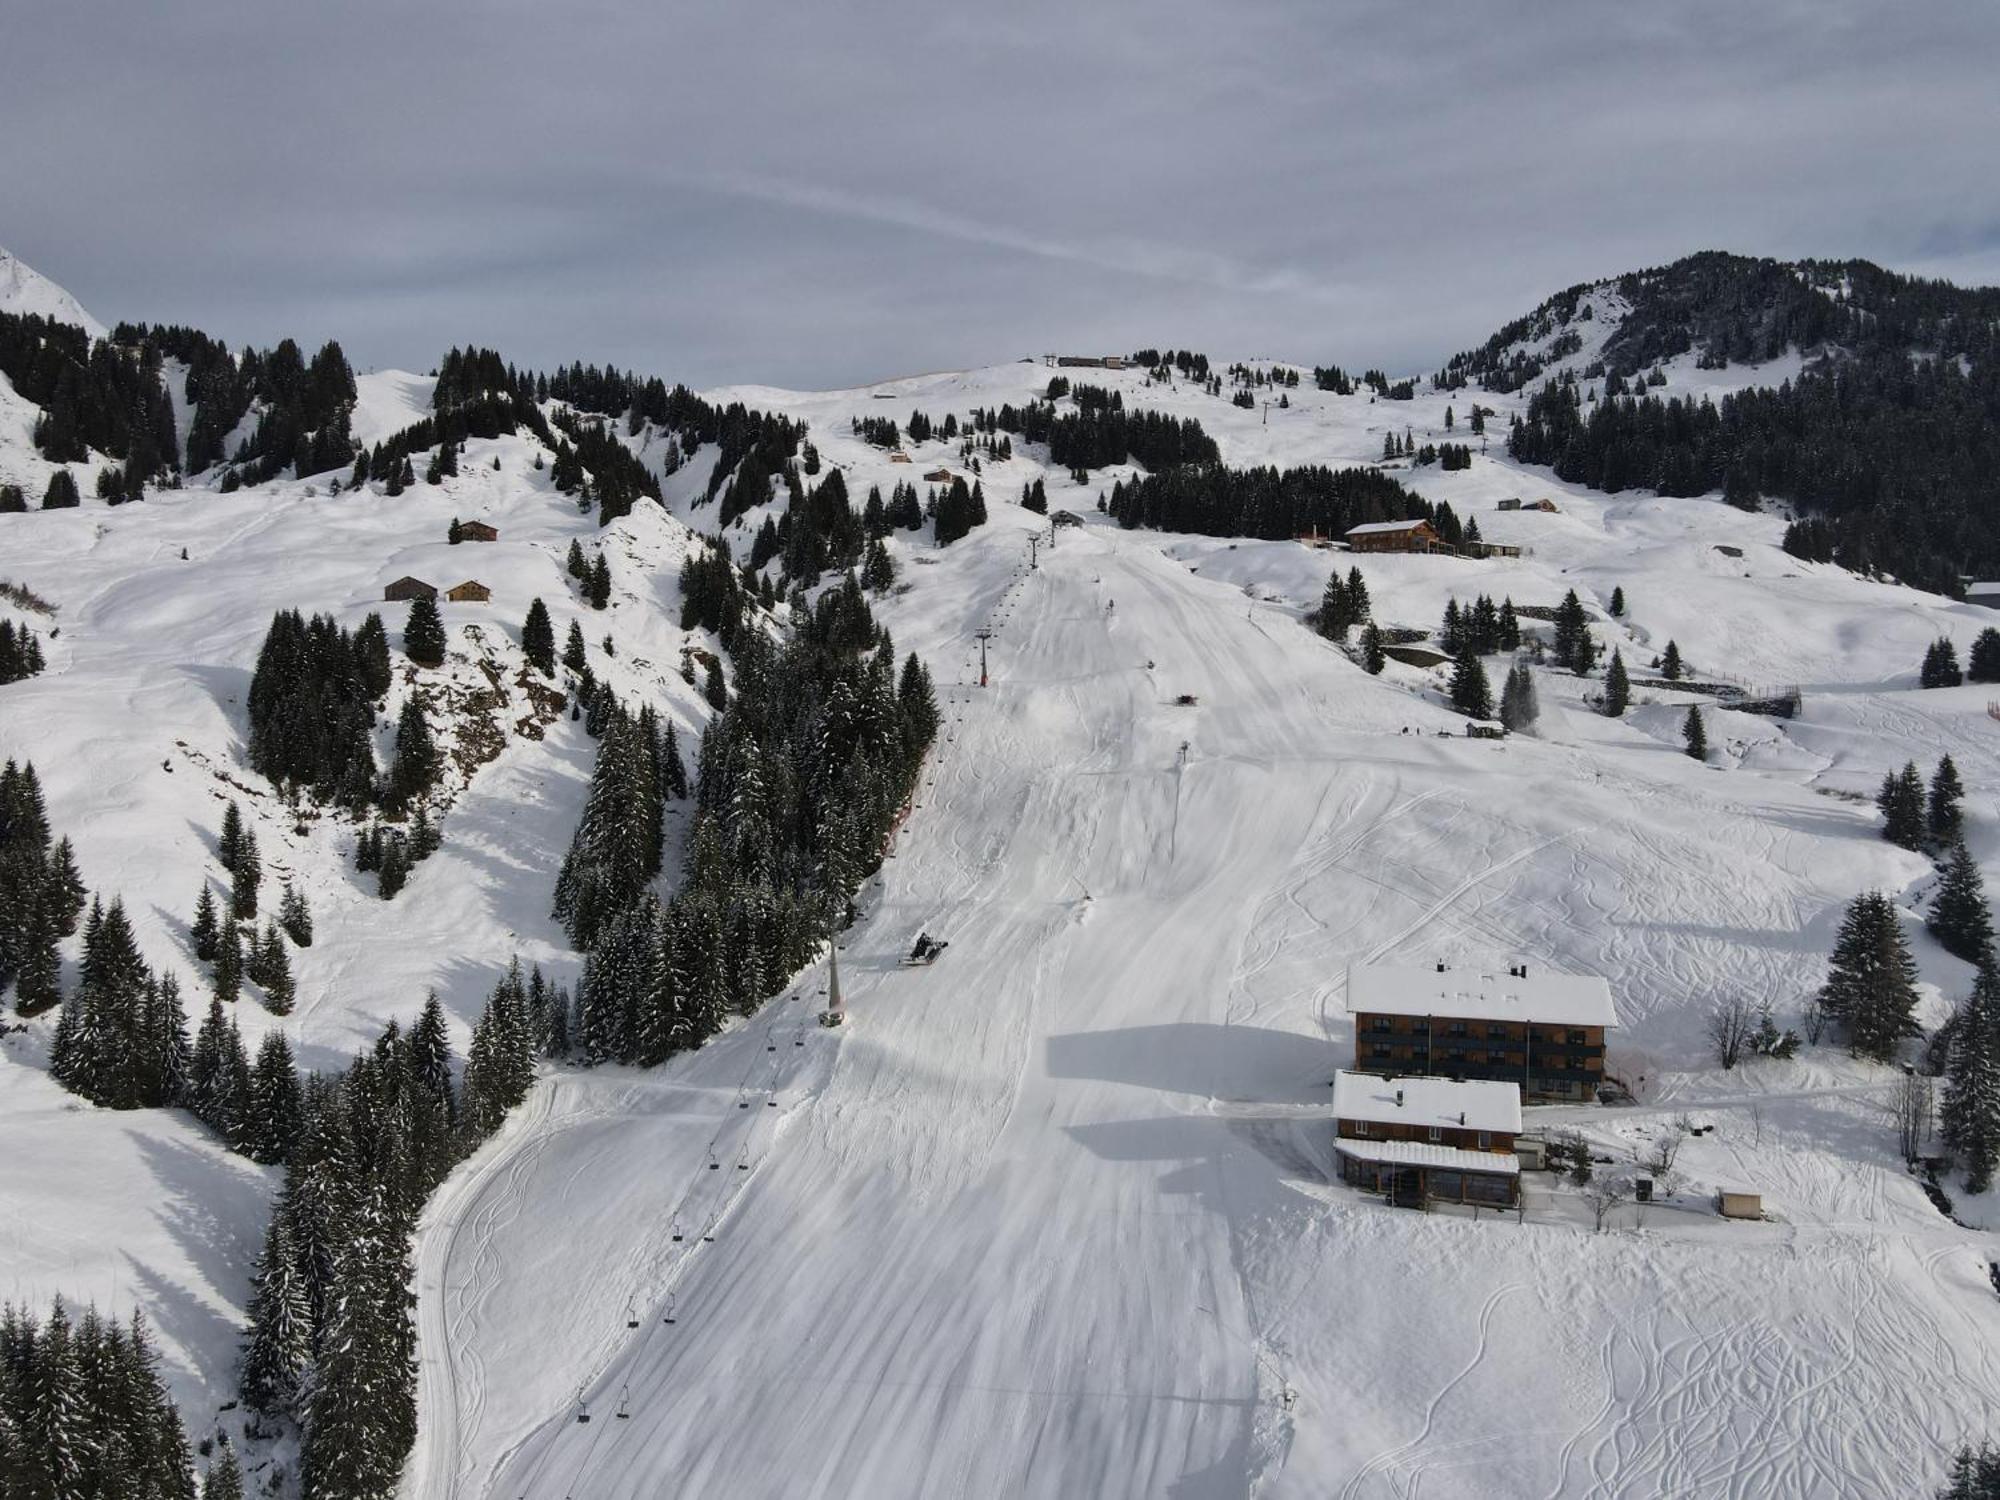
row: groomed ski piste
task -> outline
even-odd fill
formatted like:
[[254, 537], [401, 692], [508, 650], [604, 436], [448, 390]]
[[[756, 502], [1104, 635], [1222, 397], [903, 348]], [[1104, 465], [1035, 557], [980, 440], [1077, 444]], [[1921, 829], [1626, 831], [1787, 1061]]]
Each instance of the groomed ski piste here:
[[[1971, 978], [1920, 930], [1929, 863], [1882, 841], [1868, 796], [1886, 769], [1951, 751], [1967, 784], [1973, 850], [1994, 878], [2000, 733], [1981, 689], [1915, 690], [1923, 646], [2000, 616], [1784, 556], [1781, 520], [1696, 501], [1582, 494], [1500, 457], [1509, 398], [1462, 393], [1387, 404], [1300, 388], [1268, 416], [1128, 372], [1081, 371], [1136, 406], [1199, 417], [1232, 463], [1373, 462], [1388, 430], [1440, 438], [1446, 401], [1494, 406], [1494, 448], [1462, 473], [1396, 471], [1524, 558], [1360, 558], [1380, 621], [1432, 627], [1450, 595], [1552, 605], [1574, 586], [1637, 674], [1670, 637], [1698, 669], [1805, 691], [1796, 721], [1711, 710], [1707, 766], [1678, 751], [1687, 694], [1643, 688], [1623, 721], [1590, 712], [1581, 682], [1542, 673], [1539, 734], [1468, 741], [1426, 672], [1396, 664], [1373, 679], [1300, 623], [1341, 555], [1297, 544], [1120, 531], [1040, 449], [985, 467], [991, 521], [948, 549], [899, 533], [900, 586], [877, 614], [935, 673], [945, 720], [910, 816], [840, 946], [848, 1024], [821, 1028], [823, 965], [705, 1047], [653, 1071], [548, 1067], [524, 1108], [433, 1199], [419, 1237], [420, 1435], [403, 1487], [410, 1500], [650, 1496], [1900, 1496], [1923, 1491], [2000, 1403], [1994, 1236], [1941, 1216], [1899, 1161], [1891, 1104], [1899, 1076], [1826, 1045], [1723, 1073], [1709, 1061], [1702, 1023], [1720, 997], [1768, 998], [1795, 1025], [1849, 897], [1882, 887], [1902, 903], [1935, 1026]], [[570, 537], [613, 550], [616, 681], [697, 732], [707, 710], [678, 674], [677, 569], [706, 469], [700, 459], [607, 534], [550, 488], [524, 439], [468, 444], [460, 478], [389, 501], [295, 483], [7, 518], [4, 566], [61, 605], [47, 673], [0, 691], [0, 755], [34, 757], [88, 883], [125, 896], [148, 957], [202, 995], [183, 926], [224, 795], [243, 798], [273, 864], [310, 890], [320, 934], [299, 960], [300, 1009], [281, 1021], [238, 1003], [248, 1042], [284, 1024], [308, 1066], [333, 1066], [436, 986], [463, 1032], [512, 954], [574, 977], [548, 895], [588, 774], [592, 743], [567, 719], [507, 744], [456, 788], [442, 847], [393, 903], [376, 901], [329, 822], [303, 835], [243, 790], [241, 694], [272, 609], [330, 609], [352, 626], [398, 574], [494, 584], [495, 605], [451, 612], [451, 680], [478, 686], [482, 654], [511, 671], [528, 596], [602, 634], [561, 577]], [[1644, 1082], [1636, 1106], [1529, 1111], [1528, 1125], [1578, 1129], [1622, 1164], [1681, 1119], [1714, 1129], [1685, 1145], [1671, 1202], [1619, 1208], [1601, 1233], [1576, 1190], [1531, 1173], [1525, 1215], [1396, 1212], [1334, 1178], [1328, 1082], [1352, 1057], [1346, 966], [1376, 959], [1602, 973], [1618, 1002], [1613, 1069]], [[196, 1434], [232, 1396], [236, 1336], [276, 1174], [229, 1156], [183, 1115], [94, 1111], [48, 1083], [44, 1021], [4, 1039], [1, 1288], [30, 1306], [58, 1293], [154, 1317], [169, 1377]], [[840, 393], [713, 392], [801, 416], [855, 498], [957, 456], [934, 442], [906, 469], [847, 434], [852, 415], [964, 412], [1039, 392], [1051, 371], [1024, 362]], [[426, 380], [367, 375], [355, 430], [385, 435], [424, 410]], [[1031, 477], [1086, 521], [1027, 558], [1046, 522], [1008, 502]], [[1766, 1222], [1724, 1223], [1707, 1204], [1720, 1186], [1762, 1192]], [[496, 521], [500, 543], [443, 550], [450, 515]], [[951, 945], [933, 967], [900, 965], [920, 930]], [[1496, 513], [1498, 499], [1547, 495], [1560, 514]], [[32, 481], [37, 463], [8, 428], [0, 456]], [[1984, 1224], [1993, 1205], [1959, 1195], [1959, 1218]], [[992, 628], [985, 688], [972, 632]]]

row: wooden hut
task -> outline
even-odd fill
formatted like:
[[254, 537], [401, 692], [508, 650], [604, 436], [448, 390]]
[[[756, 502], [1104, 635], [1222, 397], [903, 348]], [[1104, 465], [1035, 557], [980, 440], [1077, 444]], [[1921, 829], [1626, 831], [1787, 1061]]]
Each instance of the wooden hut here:
[[475, 521], [461, 523], [459, 530], [461, 540], [468, 542], [496, 542], [499, 537], [498, 529], [487, 523]]
[[438, 592], [436, 587], [422, 580], [407, 575], [394, 581], [385, 588], [384, 601], [395, 602], [411, 601], [419, 598], [436, 599]]
[[450, 602], [488, 602], [491, 597], [491, 590], [485, 585], [472, 579], [452, 587], [445, 595]]
[[1449, 552], [1449, 548], [1427, 520], [1418, 518], [1409, 520], [1369, 523], [1350, 528], [1345, 535], [1350, 550], [1357, 553], [1426, 553]]

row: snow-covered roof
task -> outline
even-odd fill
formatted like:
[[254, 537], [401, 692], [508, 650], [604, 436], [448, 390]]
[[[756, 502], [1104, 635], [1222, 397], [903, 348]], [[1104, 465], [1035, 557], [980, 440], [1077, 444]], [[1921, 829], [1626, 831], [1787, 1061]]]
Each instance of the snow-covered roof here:
[[1346, 536], [1402, 532], [1412, 530], [1430, 524], [1422, 518], [1412, 518], [1407, 520], [1360, 524], [1350, 528], [1345, 532]]
[[1356, 1160], [1398, 1165], [1412, 1165], [1497, 1175], [1518, 1176], [1520, 1168], [1519, 1159], [1511, 1153], [1477, 1151], [1408, 1140], [1380, 1141], [1340, 1138], [1334, 1144], [1338, 1153]]
[[1386, 1078], [1345, 1070], [1336, 1073], [1332, 1109], [1337, 1119], [1516, 1133], [1522, 1129], [1520, 1093], [1516, 1083], [1484, 1080], [1460, 1081], [1424, 1076]]
[[1431, 1016], [1558, 1025], [1617, 1026], [1609, 985], [1599, 976], [1565, 974], [1524, 966], [1527, 972], [1514, 974], [1476, 969], [1444, 969], [1413, 965], [1354, 965], [1349, 968], [1347, 1002], [1350, 1013]]

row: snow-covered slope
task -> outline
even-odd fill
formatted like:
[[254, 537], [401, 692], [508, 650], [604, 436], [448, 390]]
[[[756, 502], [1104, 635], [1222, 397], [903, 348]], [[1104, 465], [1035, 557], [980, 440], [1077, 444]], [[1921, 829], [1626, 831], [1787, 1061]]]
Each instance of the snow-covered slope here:
[[109, 331], [82, 307], [71, 294], [0, 246], [0, 311], [18, 314], [31, 314], [57, 321], [81, 326], [94, 337], [102, 337]]
[[[1342, 557], [1299, 545], [1117, 531], [1095, 509], [1114, 472], [1079, 487], [1028, 444], [983, 473], [992, 521], [948, 550], [898, 533], [902, 590], [879, 606], [898, 643], [932, 662], [949, 714], [917, 807], [841, 955], [852, 1024], [817, 1028], [817, 974], [708, 1047], [654, 1072], [551, 1070], [521, 1114], [438, 1194], [419, 1243], [423, 1431], [404, 1491], [416, 1500], [483, 1495], [1902, 1495], [1984, 1425], [2000, 1390], [1992, 1237], [1940, 1217], [1896, 1160], [1889, 1073], [1825, 1048], [1723, 1074], [1707, 1062], [1702, 1023], [1719, 996], [1769, 999], [1788, 1022], [1817, 983], [1841, 906], [1872, 886], [1905, 900], [1934, 1024], [1970, 977], [1915, 924], [1930, 865], [1882, 841], [1862, 795], [1891, 767], [1952, 751], [1968, 784], [1974, 852], [2000, 874], [2000, 758], [1984, 689], [1915, 690], [1922, 648], [2000, 615], [1798, 561], [1778, 549], [1783, 522], [1709, 502], [1586, 494], [1503, 461], [1497, 442], [1464, 472], [1395, 471], [1523, 557], [1360, 559], [1381, 621], [1429, 628], [1452, 596], [1552, 606], [1573, 586], [1637, 670], [1672, 638], [1700, 673], [1806, 690], [1797, 721], [1711, 712], [1712, 765], [1677, 753], [1687, 693], [1642, 687], [1623, 721], [1589, 713], [1578, 682], [1545, 674], [1540, 737], [1469, 743], [1415, 667], [1370, 678], [1299, 623]], [[242, 698], [270, 612], [289, 606], [357, 623], [397, 575], [491, 584], [494, 603], [451, 607], [446, 696], [513, 679], [528, 598], [603, 635], [560, 571], [570, 538], [599, 538], [517, 437], [468, 444], [458, 479], [393, 498], [295, 482], [0, 519], [1, 570], [58, 603], [47, 674], [0, 690], [0, 756], [32, 756], [92, 886], [124, 893], [149, 958], [197, 985], [184, 930], [226, 796], [256, 822], [267, 865], [304, 883], [320, 921], [289, 1019], [238, 1004], [246, 1030], [285, 1025], [310, 1065], [332, 1065], [436, 987], [461, 1028], [513, 953], [571, 972], [546, 904], [592, 755], [579, 725], [513, 735], [455, 787], [442, 850], [386, 905], [351, 872], [351, 828], [288, 818], [244, 767]], [[1351, 1057], [1344, 968], [1372, 957], [1547, 965], [1607, 975], [1621, 1010], [1613, 1067], [1644, 1085], [1634, 1109], [1547, 1112], [1623, 1162], [1681, 1115], [1716, 1128], [1687, 1146], [1676, 1198], [1597, 1236], [1576, 1193], [1536, 1178], [1525, 1218], [1399, 1215], [1330, 1182], [1326, 1081]], [[9, 1295], [148, 1306], [197, 1433], [230, 1395], [230, 1360], [269, 1175], [219, 1152], [185, 1119], [93, 1112], [47, 1084], [41, 1020], [0, 1049]], [[1373, 463], [1388, 433], [1464, 440], [1468, 393], [1389, 402], [1299, 388], [1267, 412], [1128, 370], [1075, 372], [1138, 406], [1199, 418], [1232, 464]], [[679, 677], [676, 573], [712, 462], [700, 455], [610, 533], [618, 655], [600, 667], [697, 730], [706, 709]], [[854, 498], [959, 460], [954, 443], [915, 445], [908, 467], [852, 435], [856, 417], [959, 414], [1041, 394], [1052, 371], [1024, 362], [822, 394], [745, 387], [709, 395], [799, 416]], [[373, 443], [426, 411], [426, 376], [363, 376], [354, 432]], [[1088, 521], [1026, 567], [1038, 519], [1009, 503], [1031, 479]], [[1702, 1205], [1721, 1184], [1762, 1190], [1773, 1223], [1723, 1226]], [[951, 941], [935, 969], [896, 967], [920, 928]], [[498, 544], [445, 546], [451, 516], [497, 524]], [[1553, 498], [1558, 513], [1497, 511], [1505, 497]], [[997, 630], [984, 691], [971, 631]], [[1478, 394], [1499, 434], [1518, 398]], [[728, 533], [744, 553], [768, 506]]]

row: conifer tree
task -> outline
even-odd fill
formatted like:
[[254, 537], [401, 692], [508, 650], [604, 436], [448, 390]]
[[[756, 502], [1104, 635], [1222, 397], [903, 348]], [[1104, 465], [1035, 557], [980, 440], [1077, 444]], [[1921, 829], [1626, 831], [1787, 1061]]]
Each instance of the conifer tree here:
[[1621, 586], [1615, 586], [1608, 606], [1610, 615], [1614, 618], [1622, 618], [1626, 610], [1626, 602]]
[[434, 600], [426, 596], [420, 596], [412, 601], [404, 632], [404, 649], [411, 661], [421, 666], [436, 667], [442, 664], [446, 648], [445, 632], [441, 616]]
[[243, 825], [239, 806], [233, 801], [226, 806], [218, 839], [217, 858], [223, 869], [233, 873], [234, 867], [243, 837]]
[[282, 1205], [272, 1216], [254, 1278], [249, 1311], [250, 1324], [241, 1364], [240, 1389], [245, 1402], [264, 1415], [277, 1416], [293, 1412], [312, 1361], [311, 1305], [297, 1247], [293, 1240], [288, 1210]]
[[1502, 725], [1511, 732], [1520, 733], [1530, 731], [1539, 719], [1538, 699], [1531, 672], [1525, 664], [1515, 664], [1509, 671], [1503, 687], [1499, 712]]
[[711, 707], [719, 712], [727, 708], [729, 700], [723, 673], [719, 659], [711, 657], [706, 664], [704, 687], [704, 697]]
[[1951, 756], [1945, 753], [1938, 763], [1930, 783], [1927, 805], [1928, 832], [1932, 844], [1947, 849], [1961, 838], [1963, 825], [1962, 803], [1963, 786]]
[[405, 700], [398, 722], [395, 756], [389, 773], [385, 803], [394, 812], [403, 812], [426, 796], [436, 783], [442, 764], [441, 757], [431, 733], [422, 703], [413, 696]]
[[259, 973], [257, 981], [265, 991], [267, 1009], [273, 1014], [282, 1016], [290, 1013], [294, 1006], [296, 993], [287, 952], [275, 924], [267, 923], [261, 938], [257, 940]]
[[1855, 1054], [1881, 1061], [1891, 1061], [1902, 1039], [1920, 1033], [1914, 1017], [1917, 971], [1904, 939], [1896, 909], [1886, 896], [1873, 891], [1859, 896], [1850, 904], [1836, 939], [1828, 978], [1819, 996], [1826, 1015], [1842, 1027]]
[[279, 924], [295, 944], [301, 948], [312, 947], [314, 933], [311, 912], [305, 897], [292, 881], [288, 880], [281, 898], [278, 917]]
[[1450, 700], [1454, 710], [1470, 718], [1487, 719], [1492, 716], [1493, 708], [1491, 689], [1483, 665], [1468, 642], [1457, 655], [1450, 692]]
[[231, 914], [235, 920], [247, 920], [257, 916], [259, 887], [261, 883], [261, 860], [254, 830], [246, 826], [242, 832], [232, 869]]
[[217, 1449], [207, 1468], [201, 1493], [201, 1500], [245, 1500], [240, 1464], [226, 1434], [219, 1438]]
[[391, 680], [391, 665], [386, 629], [379, 613], [371, 611], [356, 630], [352, 639], [353, 656], [364, 693], [371, 699], [380, 699], [388, 690]]
[[1361, 640], [1362, 656], [1362, 667], [1371, 675], [1379, 675], [1384, 669], [1386, 662], [1383, 633], [1380, 627], [1371, 620], [1363, 629]]
[[303, 1101], [292, 1048], [281, 1030], [267, 1032], [251, 1068], [249, 1099], [249, 1117], [244, 1126], [249, 1155], [262, 1163], [285, 1163], [300, 1132]]
[[218, 934], [214, 976], [214, 995], [222, 1003], [234, 1003], [240, 995], [241, 982], [244, 976], [244, 955], [240, 929], [234, 921], [224, 922]]
[[554, 676], [555, 659], [552, 622], [543, 601], [538, 597], [532, 600], [524, 622], [522, 634], [522, 649], [527, 661], [545, 677]]
[[1683, 675], [1684, 665], [1676, 642], [1670, 639], [1661, 659], [1661, 676], [1668, 681], [1679, 681]]
[[587, 585], [589, 570], [587, 561], [579, 540], [573, 537], [566, 555], [565, 569], [569, 576]]
[[202, 962], [212, 961], [216, 956], [219, 919], [211, 888], [204, 879], [190, 927], [190, 935], [195, 957]]
[[1610, 717], [1621, 717], [1629, 706], [1630, 694], [1629, 680], [1619, 652], [1614, 649], [1610, 663], [1606, 670], [1603, 700], [1603, 713]]
[[1887, 774], [1878, 793], [1877, 804], [1884, 817], [1884, 836], [1892, 842], [1912, 850], [1921, 848], [1927, 833], [1926, 795], [1923, 782], [1913, 762], [1908, 762], [1902, 772]]
[[1952, 845], [1933, 897], [1927, 920], [1927, 929], [1949, 953], [1972, 964], [1989, 965], [1994, 961], [1994, 937], [1992, 920], [1977, 864], [1962, 841]]
[[1956, 686], [1963, 681], [1954, 643], [1947, 637], [1940, 637], [1927, 649], [1920, 672], [1920, 686], [1927, 689]]
[[1969, 654], [1967, 673], [1969, 680], [1976, 683], [2000, 682], [2000, 631], [1990, 626], [1982, 629], [1974, 641]]
[[1941, 1135], [1966, 1172], [1968, 1189], [1976, 1194], [1989, 1190], [2000, 1162], [2000, 975], [1990, 959], [1981, 966], [1970, 996], [1955, 1023], [1947, 1063], [1947, 1084], [1940, 1112]]
[[600, 550], [592, 564], [587, 585], [587, 598], [592, 608], [602, 610], [608, 606], [611, 588], [611, 579], [607, 555]]
[[373, 1185], [363, 1190], [333, 1278], [311, 1386], [306, 1395], [301, 1467], [305, 1494], [314, 1498], [387, 1496], [393, 1492], [415, 1433], [415, 1362], [407, 1250], [385, 1187]]
[[586, 644], [579, 623], [572, 619], [566, 639], [562, 660], [565, 667], [587, 683], [590, 678]]
[[1683, 722], [1682, 735], [1686, 754], [1700, 761], [1705, 761], [1708, 753], [1708, 745], [1699, 706], [1690, 704]]

